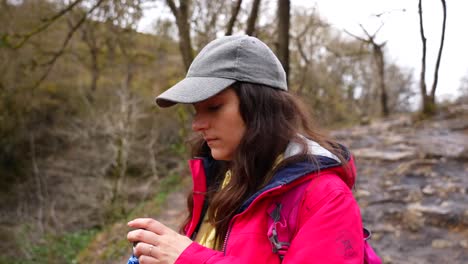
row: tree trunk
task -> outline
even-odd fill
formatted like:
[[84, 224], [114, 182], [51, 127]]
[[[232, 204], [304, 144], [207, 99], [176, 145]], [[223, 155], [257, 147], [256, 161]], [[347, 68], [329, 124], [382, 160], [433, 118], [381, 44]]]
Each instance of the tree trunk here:
[[287, 79], [289, 75], [289, 39], [290, 17], [290, 0], [278, 0], [278, 47], [277, 54], [280, 61], [281, 62], [286, 73]]
[[378, 84], [380, 91], [380, 98], [382, 110], [382, 115], [386, 118], [389, 114], [388, 101], [387, 97], [387, 93], [385, 83], [385, 63], [382, 48], [385, 44], [377, 45], [377, 44], [373, 42], [373, 51], [377, 69], [378, 75]]
[[232, 35], [233, 28], [236, 20], [237, 20], [238, 13], [239, 13], [242, 2], [242, 0], [238, 0], [232, 7], [232, 12], [231, 17], [228, 23], [225, 36], [226, 35]]
[[178, 28], [179, 43], [179, 47], [182, 57], [185, 69], [188, 70], [194, 58], [190, 35], [189, 10], [189, 0], [181, 0], [179, 8], [176, 6], [173, 0], [166, 0], [166, 4], [167, 3], [176, 19], [176, 23]]
[[258, 12], [261, 0], [254, 0], [252, 7], [251, 12], [248, 18], [246, 34], [251, 36], [254, 35], [256, 22], [258, 16]]
[[422, 97], [422, 102], [423, 106], [422, 113], [428, 115], [433, 115], [436, 111], [435, 97], [430, 95], [424, 94]]
[[426, 111], [433, 108], [426, 104], [430, 103], [430, 101], [427, 95], [426, 82], [425, 82], [426, 60], [426, 38], [424, 32], [423, 20], [422, 11], [422, 0], [419, 0], [418, 8], [419, 18], [420, 28], [420, 32], [422, 43], [423, 52], [422, 55], [422, 60], [420, 78], [420, 88], [422, 103], [423, 108], [422, 106], [423, 113], [429, 114], [430, 113]]
[[92, 73], [91, 88], [91, 92], [94, 93], [97, 89], [97, 85], [100, 75], [99, 65], [98, 58], [98, 52], [96, 49], [92, 49], [90, 53], [91, 53], [92, 63]]
[[441, 0], [442, 5], [443, 9], [443, 19], [442, 30], [440, 46], [439, 48], [438, 55], [435, 68], [434, 77], [433, 83], [431, 91], [431, 96], [433, 100], [435, 104], [435, 92], [437, 87], [438, 79], [438, 75], [440, 64], [444, 42], [445, 37], [446, 19], [446, 4], [445, 0]]
[[99, 57], [100, 50], [99, 47], [95, 32], [96, 26], [92, 22], [86, 21], [86, 22], [82, 29], [82, 40], [84, 41], [88, 48], [91, 59], [90, 72], [91, 70], [91, 79], [89, 99], [92, 100], [92, 94], [94, 94], [97, 89], [97, 84], [100, 76]]

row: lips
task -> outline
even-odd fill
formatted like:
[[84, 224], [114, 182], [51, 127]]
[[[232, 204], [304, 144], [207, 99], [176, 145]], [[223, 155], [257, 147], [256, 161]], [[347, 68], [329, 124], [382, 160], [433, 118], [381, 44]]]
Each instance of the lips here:
[[217, 140], [220, 140], [217, 138], [205, 138], [205, 140], [207, 143], [208, 144], [209, 144]]

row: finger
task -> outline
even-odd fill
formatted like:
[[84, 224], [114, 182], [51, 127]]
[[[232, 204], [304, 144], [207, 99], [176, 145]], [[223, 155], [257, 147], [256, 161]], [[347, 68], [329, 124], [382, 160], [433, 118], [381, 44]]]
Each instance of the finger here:
[[161, 263], [158, 259], [145, 255], [143, 255], [139, 257], [138, 260], [140, 264], [156, 264]]
[[127, 239], [131, 242], [135, 243], [136, 242], [141, 242], [153, 245], [158, 245], [160, 241], [159, 236], [156, 234], [150, 231], [142, 229], [139, 229], [128, 232], [127, 237]]
[[146, 243], [138, 243], [134, 248], [134, 255], [137, 256], [144, 256], [142, 255], [149, 256], [155, 258], [156, 258], [156, 255], [154, 254], [156, 251], [156, 246]]
[[148, 218], [138, 218], [128, 222], [128, 226], [135, 228], [144, 229], [145, 229], [149, 230], [157, 234], [162, 235], [166, 233], [171, 229], [167, 227], [158, 221], [154, 219]]

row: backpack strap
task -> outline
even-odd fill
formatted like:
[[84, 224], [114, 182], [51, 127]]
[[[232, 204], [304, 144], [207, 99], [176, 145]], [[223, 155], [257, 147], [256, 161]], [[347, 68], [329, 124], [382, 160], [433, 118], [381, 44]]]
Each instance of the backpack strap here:
[[[284, 242], [289, 240], [285, 239], [280, 240], [278, 233], [278, 224], [280, 224], [281, 211], [282, 205], [281, 203], [275, 203], [275, 207], [271, 213], [270, 216], [272, 220], [273, 218], [273, 222], [270, 226], [268, 232], [268, 237], [272, 246], [272, 248], [273, 252], [278, 254], [281, 260], [285, 257], [284, 256], [289, 248], [290, 244], [289, 242]], [[283, 235], [285, 234], [283, 233], [279, 233]]]
[[306, 180], [293, 187], [278, 197], [278, 198], [268, 209], [269, 218], [268, 221], [268, 232], [267, 234], [271, 244], [273, 252], [279, 255], [281, 261], [289, 248], [292, 239], [297, 230], [298, 211], [301, 205], [303, 195], [311, 180]]

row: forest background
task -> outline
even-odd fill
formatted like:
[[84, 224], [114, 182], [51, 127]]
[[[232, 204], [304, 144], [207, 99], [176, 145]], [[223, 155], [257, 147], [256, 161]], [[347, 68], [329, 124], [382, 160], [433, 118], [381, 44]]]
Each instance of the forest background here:
[[[193, 58], [204, 45], [220, 35], [247, 34], [256, 36], [271, 46], [287, 70], [290, 90], [301, 97], [321, 126], [331, 129], [367, 123], [374, 119], [408, 112], [417, 120], [429, 118], [449, 103], [436, 101], [431, 84], [420, 82], [422, 74], [399, 66], [390, 60], [384, 43], [374, 41], [378, 31], [369, 32], [363, 27], [360, 36], [332, 27], [315, 8], [290, 8], [290, 1], [256, 0], [249, 1], [167, 0], [0, 0], [0, 183], [0, 263], [79, 263], [93, 255], [87, 248], [112, 226], [120, 227], [134, 215], [153, 215], [158, 209], [152, 206], [165, 199], [168, 192], [179, 186], [187, 172], [184, 161], [187, 157], [185, 140], [190, 133], [191, 107], [179, 106], [169, 110], [155, 108], [153, 97], [182, 79]], [[136, 29], [144, 8], [150, 5], [162, 7], [150, 33], [138, 33]], [[111, 248], [103, 249], [105, 257], [120, 256], [130, 249], [124, 237], [119, 237]], [[468, 76], [460, 84], [458, 103], [468, 99]], [[423, 98], [421, 106], [413, 106], [416, 97]]]

